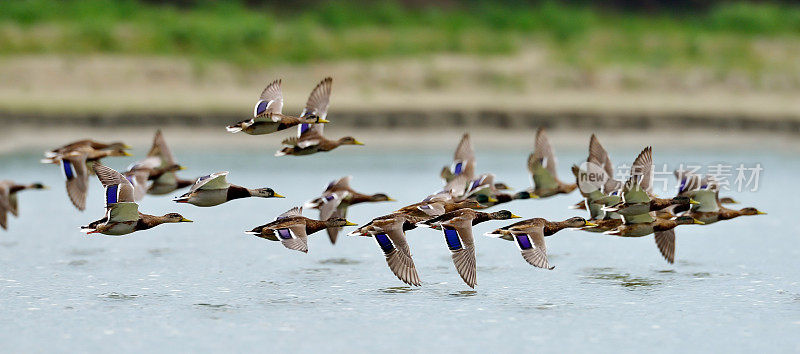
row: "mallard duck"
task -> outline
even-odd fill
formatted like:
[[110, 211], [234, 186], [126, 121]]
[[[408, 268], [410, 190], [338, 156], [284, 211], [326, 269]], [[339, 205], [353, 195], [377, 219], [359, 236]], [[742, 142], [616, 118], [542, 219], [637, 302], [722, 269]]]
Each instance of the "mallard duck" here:
[[523, 220], [485, 234], [491, 237], [500, 238], [511, 241], [515, 241], [521, 252], [523, 258], [530, 264], [536, 267], [551, 270], [555, 268], [549, 265], [546, 254], [546, 248], [544, 238], [546, 236], [550, 236], [566, 228], [578, 228], [594, 226], [596, 224], [579, 217], [573, 217], [560, 222], [552, 222], [542, 218], [535, 218]]
[[376, 218], [367, 224], [350, 233], [350, 235], [366, 236], [370, 236], [374, 238], [385, 255], [386, 261], [390, 269], [396, 276], [400, 280], [409, 285], [416, 286], [420, 286], [421, 282], [413, 261], [409, 246], [406, 240], [405, 231], [414, 227], [416, 222], [408, 218], [406, 214], [394, 213], [388, 215]]
[[456, 176], [465, 176], [464, 179], [466, 182], [473, 181], [476, 167], [476, 161], [474, 149], [472, 147], [469, 133], [465, 133], [459, 143], [455, 151], [452, 165], [443, 167], [440, 175], [443, 180], [447, 183], [451, 182]]
[[18, 198], [17, 193], [26, 190], [37, 190], [48, 189], [48, 187], [40, 183], [27, 184], [27, 185], [18, 184], [10, 180], [2, 180], [0, 183], [0, 227], [5, 230], [7, 227], [7, 214], [10, 213], [17, 218], [18, 214]]
[[570, 207], [570, 208], [575, 209], [587, 210], [590, 214], [590, 220], [596, 220], [616, 217], [616, 215], [602, 211], [603, 204], [597, 202], [608, 197], [606, 196], [621, 188], [621, 182], [614, 179], [614, 167], [608, 154], [595, 134], [591, 134], [587, 159], [585, 163], [580, 166], [573, 165], [571, 170], [576, 179], [576, 184], [584, 200]]
[[44, 163], [57, 163], [59, 162], [54, 160], [59, 156], [75, 151], [84, 149], [99, 150], [122, 150], [131, 149], [131, 147], [121, 142], [104, 143], [88, 139], [73, 142], [65, 145], [45, 152], [45, 159], [41, 161]]
[[470, 199], [460, 200], [443, 198], [435, 195], [425, 199], [421, 202], [412, 204], [399, 209], [394, 213], [405, 215], [407, 219], [414, 224], [421, 222], [440, 215], [460, 209], [468, 208], [471, 209], [481, 209], [486, 208], [475, 200]]
[[[73, 205], [82, 212], [85, 208], [85, 204], [89, 173], [94, 173], [93, 164], [99, 162], [102, 158], [114, 156], [132, 156], [124, 150], [128, 146], [121, 143], [104, 144], [95, 142], [90, 140], [82, 140], [84, 141], [75, 142], [53, 150], [46, 152], [46, 158], [40, 161], [44, 163], [60, 164], [66, 178], [66, 183], [68, 195]], [[92, 146], [107, 146], [107, 148], [100, 149], [96, 149]]]
[[501, 190], [509, 190], [510, 188], [505, 183], [499, 182], [495, 182], [494, 178], [495, 178], [494, 174], [488, 173], [480, 175], [469, 183], [465, 195], [467, 199], [474, 199], [484, 206], [489, 207], [500, 204], [509, 202], [517, 198], [517, 194], [507, 193], [501, 192]]
[[[156, 181], [162, 178], [170, 182], [169, 186], [176, 188], [178, 185], [178, 180], [174, 173], [185, 168], [173, 162], [170, 155], [170, 160], [163, 159], [161, 155], [162, 148], [156, 146], [154, 141], [154, 145], [146, 158], [131, 165], [128, 168], [123, 174], [134, 186], [135, 192], [134, 197], [135, 201], [141, 200], [144, 196], [150, 190], [149, 181]], [[159, 130], [156, 135], [156, 140], [163, 144], [163, 138]], [[186, 180], [190, 185], [193, 183]], [[169, 154], [168, 149], [165, 153]]]
[[226, 179], [228, 172], [224, 171], [200, 177], [197, 180], [188, 192], [172, 200], [179, 203], [187, 203], [202, 207], [208, 207], [215, 206], [236, 199], [251, 197], [272, 198], [284, 198], [270, 188], [249, 189], [244, 187], [228, 183]]
[[151, 182], [146, 191], [147, 194], [156, 195], [162, 195], [170, 193], [176, 190], [188, 187], [194, 184], [195, 180], [185, 179], [178, 177], [175, 172], [184, 169], [181, 165], [177, 164], [165, 139], [160, 129], [155, 134], [152, 146], [146, 158], [138, 168], [147, 168], [147, 179]]
[[262, 92], [259, 99], [254, 108], [254, 118], [242, 121], [233, 125], [227, 127], [228, 131], [234, 133], [242, 131], [251, 135], [256, 135], [267, 134], [286, 129], [302, 123], [312, 124], [319, 123], [328, 123], [324, 118], [312, 115], [308, 115], [304, 117], [295, 117], [282, 114], [283, 101], [281, 85], [281, 80], [279, 79], [269, 84]]
[[491, 220], [506, 220], [520, 217], [507, 210], [501, 210], [496, 212], [488, 213], [472, 210], [474, 209], [459, 209], [422, 222], [421, 224], [434, 228], [443, 230], [445, 237], [445, 241], [451, 252], [452, 259], [457, 271], [463, 280], [469, 287], [474, 288], [476, 284], [476, 264], [474, 239], [472, 233], [472, 226]]
[[[346, 218], [348, 207], [358, 204], [368, 202], [395, 201], [383, 193], [378, 193], [370, 195], [357, 192], [350, 187], [350, 182], [353, 176], [346, 176], [334, 181], [330, 182], [321, 197], [313, 199], [305, 204], [306, 208], [320, 209], [320, 220], [326, 220], [332, 217]], [[329, 236], [331, 243], [335, 244], [341, 228], [337, 227], [333, 227], [326, 230]]]
[[88, 171], [93, 174], [93, 170], [92, 165], [97, 162], [106, 157], [123, 156], [132, 156], [125, 150], [131, 147], [119, 142], [107, 144], [98, 142], [91, 140], [83, 140], [74, 142], [52, 150], [45, 152], [45, 158], [39, 162], [50, 164], [61, 164], [64, 157], [68, 155], [82, 154], [86, 154], [86, 163]]
[[[570, 184], [564, 183], [558, 180], [556, 168], [557, 162], [552, 148], [543, 128], [539, 128], [536, 135], [535, 148], [534, 152], [528, 156], [528, 169], [531, 174], [534, 185], [532, 189], [527, 190], [528, 195], [535, 195], [541, 198], [548, 197], [558, 194], [566, 194], [570, 193], [577, 188], [577, 184]], [[525, 197], [521, 193], [520, 197]]]
[[[719, 221], [732, 219], [740, 216], [759, 215], [767, 214], [753, 207], [748, 207], [737, 210], [723, 207], [719, 197], [719, 186], [712, 176], [703, 177], [689, 173], [685, 173], [678, 178], [681, 180], [679, 195], [686, 196], [690, 196], [699, 202], [691, 206], [690, 210], [685, 214], [703, 222], [705, 224], [711, 224]], [[675, 214], [681, 210], [676, 210]]]
[[612, 206], [606, 206], [601, 209], [605, 211], [616, 212], [623, 216], [631, 216], [644, 213], [661, 211], [662, 210], [673, 206], [698, 204], [700, 203], [687, 196], [677, 196], [669, 199], [661, 198], [652, 198], [649, 203], [626, 204], [625, 202], [620, 202], [619, 204]]
[[323, 229], [332, 228], [340, 228], [346, 226], [354, 226], [357, 224], [352, 223], [341, 217], [333, 217], [323, 220], [313, 220], [302, 215], [302, 207], [295, 207], [280, 215], [272, 222], [254, 228], [246, 233], [258, 236], [258, 237], [273, 241], [280, 241], [286, 248], [306, 253], [308, 252], [307, 239], [308, 235], [315, 233]]
[[654, 218], [652, 222], [645, 223], [623, 224], [612, 230], [605, 231], [604, 234], [626, 237], [640, 237], [654, 234], [656, 244], [663, 257], [670, 263], [674, 263], [675, 247], [675, 235], [674, 228], [679, 225], [696, 224], [703, 224], [703, 222], [693, 218], [694, 217], [684, 215], [671, 219]]
[[192, 222], [177, 213], [170, 213], [163, 216], [158, 216], [143, 214], [138, 211], [138, 205], [134, 201], [134, 187], [122, 174], [97, 162], [94, 166], [95, 173], [105, 189], [106, 203], [106, 217], [81, 227], [81, 231], [87, 234], [99, 233], [116, 236], [129, 234], [137, 231], [146, 230], [165, 223]]
[[[297, 156], [330, 151], [342, 145], [362, 145], [364, 144], [350, 136], [344, 137], [337, 140], [331, 140], [324, 137], [323, 132], [324, 124], [311, 124], [303, 123], [298, 126], [298, 136], [285, 139], [282, 143], [285, 147], [275, 153], [275, 156], [293, 155]], [[319, 117], [326, 120], [331, 91], [332, 78], [327, 77], [318, 84], [309, 96], [306, 106], [300, 118], [312, 116]]]
[[59, 157], [66, 181], [65, 183], [68, 196], [73, 205], [79, 210], [85, 210], [86, 196], [88, 185], [88, 180], [89, 174], [87, 165], [86, 152], [79, 152], [75, 151]]

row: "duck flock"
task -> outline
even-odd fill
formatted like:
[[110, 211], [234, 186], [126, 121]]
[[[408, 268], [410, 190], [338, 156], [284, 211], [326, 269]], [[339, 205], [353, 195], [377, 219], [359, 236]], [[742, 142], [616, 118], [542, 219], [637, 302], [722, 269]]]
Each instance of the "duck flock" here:
[[[497, 229], [485, 235], [515, 243], [524, 260], [535, 267], [553, 270], [547, 258], [545, 238], [567, 228], [624, 237], [641, 237], [653, 234], [658, 250], [670, 264], [675, 258], [675, 228], [679, 225], [710, 224], [744, 215], [765, 214], [755, 208], [732, 209], [722, 206], [735, 200], [719, 197], [719, 184], [713, 177], [675, 171], [681, 187], [674, 198], [658, 198], [653, 193], [653, 159], [651, 146], [645, 147], [634, 160], [628, 180], [616, 180], [611, 159], [595, 135], [591, 135], [586, 162], [571, 167], [576, 183], [562, 182], [557, 176], [555, 155], [544, 129], [536, 131], [535, 146], [526, 163], [534, 186], [514, 194], [491, 174], [476, 174], [476, 161], [469, 134], [465, 134], [457, 146], [452, 164], [441, 171], [444, 187], [421, 201], [401, 208], [387, 215], [379, 216], [352, 231], [349, 235], [371, 237], [376, 241], [390, 269], [401, 281], [414, 286], [422, 285], [405, 234], [419, 226], [441, 230], [458, 274], [469, 287], [476, 287], [476, 255], [472, 226], [488, 221], [522, 218], [507, 210], [489, 212], [481, 211], [514, 200], [541, 199], [578, 190], [584, 198], [570, 208], [585, 210], [589, 217], [574, 217], [561, 221], [530, 218]], [[283, 198], [271, 188], [250, 188], [228, 183], [228, 172], [217, 172], [194, 179], [182, 179], [176, 173], [184, 168], [176, 162], [161, 132], [157, 130], [152, 146], [145, 159], [133, 164], [121, 173], [101, 164], [101, 158], [130, 155], [125, 151], [131, 147], [121, 142], [103, 143], [92, 140], [77, 141], [46, 152], [42, 163], [58, 164], [64, 176], [68, 198], [77, 209], [84, 211], [90, 175], [95, 174], [105, 189], [106, 208], [104, 217], [79, 228], [85, 234], [125, 235], [167, 223], [193, 222], [176, 212], [160, 216], [140, 212], [138, 202], [148, 195], [165, 195], [187, 187], [190, 191], [172, 200], [201, 207], [214, 207], [236, 199], [252, 197]], [[262, 92], [255, 106], [253, 118], [228, 126], [227, 131], [257, 135], [273, 133], [297, 126], [298, 135], [285, 139], [275, 156], [306, 155], [333, 150], [342, 145], [363, 145], [352, 136], [330, 141], [323, 134], [331, 94], [332, 78], [325, 78], [313, 90], [302, 113], [297, 117], [282, 114], [283, 99], [280, 79], [270, 83]], [[343, 227], [358, 226], [346, 220], [348, 207], [358, 204], [394, 200], [384, 193], [364, 194], [350, 188], [351, 177], [347, 176], [329, 183], [320, 196], [277, 216], [275, 220], [245, 232], [264, 239], [281, 242], [288, 249], [308, 253], [307, 237], [324, 229], [334, 244]], [[18, 215], [18, 192], [25, 190], [48, 189], [40, 183], [23, 184], [0, 180], [0, 227], [7, 229], [7, 214]], [[319, 210], [319, 220], [303, 216], [303, 207]]]

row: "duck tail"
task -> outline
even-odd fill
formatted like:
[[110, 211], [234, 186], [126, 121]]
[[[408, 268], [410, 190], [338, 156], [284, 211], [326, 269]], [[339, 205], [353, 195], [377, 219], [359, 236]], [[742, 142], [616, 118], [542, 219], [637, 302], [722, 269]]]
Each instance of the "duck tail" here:
[[281, 156], [284, 156], [290, 153], [291, 152], [291, 148], [287, 147], [278, 151], [273, 155], [277, 157]]
[[188, 203], [189, 197], [187, 196], [180, 196], [182, 197], [177, 197], [173, 199], [174, 202], [181, 203]]
[[492, 231], [484, 233], [485, 236], [487, 236], [495, 238], [501, 238], [503, 235], [501, 229], [496, 229]]
[[239, 124], [229, 126], [225, 129], [229, 132], [233, 133], [237, 133], [243, 130], [241, 123], [237, 123]]
[[97, 233], [100, 232], [96, 229], [88, 226], [81, 226], [81, 230], [80, 231], [88, 235], [89, 234]]

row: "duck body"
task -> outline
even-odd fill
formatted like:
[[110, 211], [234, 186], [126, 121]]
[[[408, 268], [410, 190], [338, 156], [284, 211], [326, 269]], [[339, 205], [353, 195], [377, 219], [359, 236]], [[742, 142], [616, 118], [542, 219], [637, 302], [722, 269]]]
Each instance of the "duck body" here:
[[315, 220], [301, 216], [293, 216], [273, 221], [267, 224], [256, 227], [249, 232], [258, 237], [273, 241], [280, 241], [277, 235], [281, 229], [287, 229], [292, 226], [299, 225], [303, 226], [307, 235], [313, 234], [326, 228], [327, 226], [325, 222], [319, 220]]
[[228, 130], [233, 132], [240, 131], [250, 135], [261, 135], [273, 133], [280, 131], [305, 123], [316, 123], [318, 118], [314, 117], [310, 119], [285, 115], [278, 113], [268, 113], [251, 119], [242, 121], [228, 127]]
[[346, 137], [336, 140], [331, 140], [321, 136], [313, 141], [313, 144], [303, 144], [303, 140], [299, 140], [294, 138], [286, 139], [283, 143], [290, 146], [285, 147], [275, 154], [277, 156], [291, 155], [296, 156], [300, 156], [309, 155], [320, 152], [327, 152], [333, 150], [342, 145], [364, 145], [360, 142], [351, 137]]
[[762, 215], [767, 213], [759, 211], [755, 208], [745, 208], [738, 210], [722, 207], [717, 211], [710, 212], [694, 211], [689, 211], [686, 215], [690, 216], [706, 224], [712, 224], [719, 221], [734, 219], [741, 216], [756, 215]]
[[323, 221], [310, 219], [303, 216], [301, 207], [295, 207], [280, 215], [272, 222], [254, 228], [246, 233], [265, 239], [272, 241], [280, 241], [287, 249], [299, 251], [304, 253], [308, 253], [308, 247], [307, 240], [308, 236], [323, 229], [335, 227], [354, 226], [355, 224], [349, 222], [343, 218], [333, 217]]

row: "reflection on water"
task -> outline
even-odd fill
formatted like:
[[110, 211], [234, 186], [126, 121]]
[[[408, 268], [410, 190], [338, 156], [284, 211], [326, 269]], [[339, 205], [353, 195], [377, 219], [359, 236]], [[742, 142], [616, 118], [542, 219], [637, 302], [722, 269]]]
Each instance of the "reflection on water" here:
[[86, 248], [84, 249], [72, 249], [69, 253], [70, 255], [83, 256], [87, 256], [94, 255], [106, 251], [102, 248]]
[[[375, 241], [364, 237], [341, 238], [334, 247], [326, 237], [309, 237], [309, 255], [242, 234], [241, 230], [256, 226], [319, 194], [330, 180], [353, 174], [352, 188], [367, 193], [385, 192], [401, 202], [353, 206], [347, 220], [361, 224], [419, 200], [442, 186], [438, 171], [452, 159], [452, 150], [346, 150], [295, 159], [277, 159], [262, 152], [270, 143], [279, 144], [278, 136], [254, 137], [236, 135], [230, 139], [247, 139], [254, 144], [251, 152], [212, 147], [173, 150], [189, 177], [228, 169], [230, 182], [245, 186], [276, 188], [286, 199], [246, 198], [208, 209], [173, 203], [169, 196], [146, 196], [139, 206], [143, 212], [160, 215], [176, 211], [196, 222], [159, 227], [123, 237], [84, 237], [77, 228], [102, 216], [105, 201], [99, 180], [92, 177], [86, 213], [77, 212], [69, 203], [59, 170], [37, 164], [41, 153], [0, 157], [0, 179], [40, 181], [58, 188], [22, 196], [20, 214], [8, 232], [0, 231], [0, 315], [12, 321], [0, 321], [0, 341], [4, 352], [53, 352], [68, 346], [74, 351], [93, 352], [126, 344], [129, 351], [218, 351], [245, 352], [266, 343], [277, 352], [373, 352], [412, 345], [434, 352], [529, 351], [534, 346], [544, 352], [607, 352], [623, 347], [630, 351], [676, 351], [702, 343], [722, 352], [796, 352], [800, 325], [800, 277], [793, 200], [785, 197], [785, 186], [792, 184], [800, 170], [800, 160], [793, 156], [776, 157], [756, 151], [671, 150], [659, 145], [654, 159], [674, 165], [688, 155], [699, 161], [759, 161], [770, 168], [759, 193], [732, 193], [735, 198], [775, 212], [762, 217], [745, 217], [704, 227], [677, 229], [677, 264], [665, 263], [650, 237], [614, 238], [598, 234], [565, 231], [545, 240], [556, 269], [548, 272], [526, 264], [513, 244], [481, 236], [512, 221], [493, 221], [476, 225], [473, 232], [478, 249], [478, 287], [470, 290], [458, 276], [440, 231], [418, 228], [408, 232], [408, 242], [424, 286], [412, 288], [395, 279]], [[526, 163], [533, 139], [513, 148], [488, 150], [476, 142], [479, 172], [495, 172], [497, 179], [522, 189], [530, 183]], [[560, 220], [583, 214], [566, 208], [578, 198], [577, 194], [517, 202], [501, 206], [519, 215]], [[572, 148], [555, 140], [562, 178], [569, 177], [569, 164], [586, 160], [586, 146]], [[613, 161], [630, 162], [639, 150], [609, 146]], [[107, 160], [108, 165], [121, 170], [135, 158]], [[769, 242], [749, 242], [754, 234], [770, 234]], [[317, 217], [317, 211], [306, 211], [306, 216]], [[37, 215], [50, 216], [44, 224]], [[105, 333], [112, 325], [117, 334]], [[134, 152], [141, 157], [146, 147]], [[391, 332], [379, 331], [390, 324]]]
[[626, 288], [636, 289], [637, 288], [646, 288], [661, 285], [663, 281], [651, 278], [632, 276], [628, 273], [623, 273], [615, 271], [613, 268], [589, 268], [584, 271], [589, 274], [587, 277], [592, 279], [603, 280], [610, 280], [619, 285]]
[[140, 297], [142, 295], [131, 294], [131, 295], [115, 292], [111, 292], [107, 293], [104, 293], [96, 296], [99, 298], [115, 300], [132, 300]]
[[149, 248], [148, 253], [154, 257], [160, 257], [170, 252], [171, 250], [168, 248], [153, 248], [155, 249], [150, 249]]
[[465, 291], [460, 291], [448, 294], [451, 296], [456, 297], [470, 297], [474, 296], [478, 294], [478, 292], [474, 290], [463, 290]]
[[352, 265], [361, 263], [362, 262], [354, 259], [344, 258], [330, 258], [328, 259], [320, 260], [319, 263], [322, 264], [328, 264], [347, 265]]
[[197, 303], [193, 305], [201, 308], [205, 308], [214, 310], [219, 311], [226, 311], [232, 309], [232, 306], [231, 306], [227, 304], [219, 304], [201, 303]]
[[390, 287], [379, 289], [380, 292], [388, 294], [392, 294], [407, 293], [419, 290], [419, 288], [414, 288], [406, 286], [400, 286], [398, 287]]

